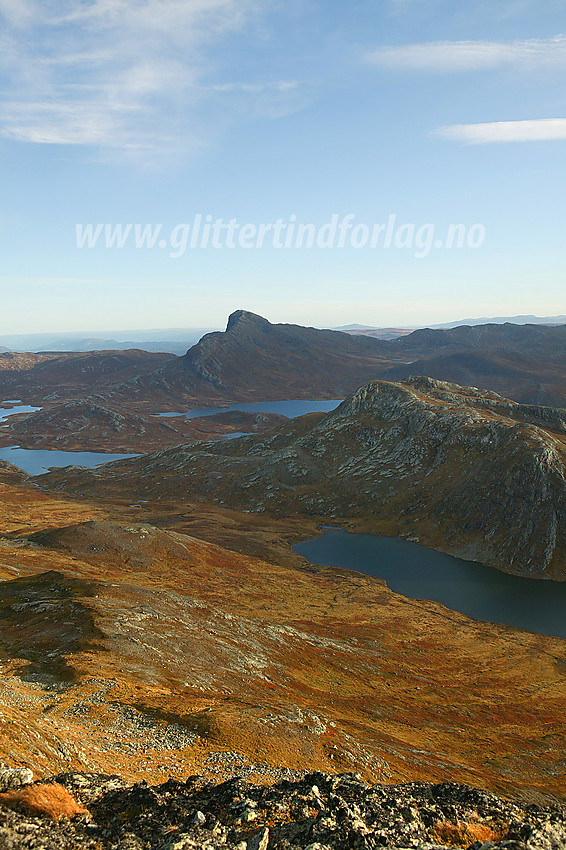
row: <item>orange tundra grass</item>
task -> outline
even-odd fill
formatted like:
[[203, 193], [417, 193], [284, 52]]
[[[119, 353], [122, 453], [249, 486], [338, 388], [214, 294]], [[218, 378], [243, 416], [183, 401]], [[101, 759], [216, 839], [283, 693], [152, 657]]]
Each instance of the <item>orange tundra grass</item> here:
[[63, 819], [69, 819], [77, 815], [89, 814], [88, 810], [74, 799], [67, 789], [57, 783], [38, 783], [0, 794], [0, 805], [36, 816], [44, 816], [56, 821]]
[[503, 840], [508, 833], [508, 825], [493, 822], [489, 823], [469, 822], [459, 821], [455, 823], [448, 821], [440, 821], [435, 824], [432, 834], [433, 838], [454, 847], [466, 848], [476, 841], [484, 842]]

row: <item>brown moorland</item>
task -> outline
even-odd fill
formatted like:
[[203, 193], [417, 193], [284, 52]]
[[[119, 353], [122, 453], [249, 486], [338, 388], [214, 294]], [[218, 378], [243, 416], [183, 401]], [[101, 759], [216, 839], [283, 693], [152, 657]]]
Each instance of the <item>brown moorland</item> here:
[[[193, 504], [152, 501], [139, 511], [111, 501], [93, 503], [44, 493], [7, 468], [0, 482], [0, 636], [2, 668], [0, 749], [14, 766], [31, 766], [40, 776], [72, 768], [120, 773], [127, 778], [156, 780], [202, 771], [216, 777], [238, 770], [271, 782], [283, 769], [358, 770], [368, 779], [460, 781], [531, 801], [564, 800], [564, 702], [566, 695], [566, 642], [472, 620], [436, 604], [412, 600], [391, 593], [381, 581], [344, 570], [316, 567], [290, 553], [287, 564], [278, 563], [287, 536], [312, 535], [312, 524], [299, 518], [267, 519], [268, 532], [259, 530], [257, 517]], [[231, 528], [232, 545], [262, 548], [263, 559], [197, 539], [198, 530], [211, 536], [214, 523]], [[193, 536], [178, 532], [185, 514], [193, 524]]]

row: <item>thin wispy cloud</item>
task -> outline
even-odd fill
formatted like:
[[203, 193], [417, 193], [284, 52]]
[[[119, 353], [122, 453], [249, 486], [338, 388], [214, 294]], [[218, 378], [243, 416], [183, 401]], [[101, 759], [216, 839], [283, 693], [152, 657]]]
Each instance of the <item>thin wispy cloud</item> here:
[[[292, 109], [289, 99], [294, 82], [246, 82], [232, 88], [211, 82], [217, 69], [210, 55], [221, 40], [238, 33], [261, 15], [265, 0], [81, 0], [0, 0], [0, 75], [0, 135], [18, 141], [41, 144], [85, 145], [151, 154], [175, 150], [190, 153], [202, 147], [221, 122], [219, 115], [229, 116], [230, 110], [247, 109], [241, 98], [271, 97], [281, 109]], [[224, 100], [212, 104], [215, 122], [205, 119], [203, 107], [213, 98]], [[279, 102], [286, 97], [286, 107]]]
[[528, 69], [544, 66], [566, 65], [566, 36], [558, 35], [550, 39], [536, 39], [508, 42], [480, 41], [448, 41], [411, 44], [398, 46], [382, 47], [368, 53], [365, 58], [367, 62], [387, 70], [397, 71], [446, 72], [458, 72], [488, 70], [508, 66], [522, 66]]
[[286, 91], [296, 89], [298, 85], [297, 81], [289, 80], [287, 81], [279, 81], [264, 83], [243, 83], [231, 82], [212, 85], [211, 89], [215, 91], [225, 92], [238, 91], [258, 93], [262, 93], [266, 91]]
[[20, 25], [32, 15], [32, 6], [30, 0], [0, 0], [0, 14], [8, 23], [16, 25]]
[[432, 135], [450, 141], [457, 141], [472, 145], [477, 144], [566, 140], [566, 118], [495, 122], [472, 124], [460, 124], [438, 128]]

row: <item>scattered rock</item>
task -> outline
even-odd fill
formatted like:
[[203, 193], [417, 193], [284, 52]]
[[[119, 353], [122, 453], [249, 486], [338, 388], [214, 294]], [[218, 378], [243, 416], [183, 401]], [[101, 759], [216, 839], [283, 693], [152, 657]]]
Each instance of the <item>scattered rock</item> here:
[[259, 833], [254, 836], [248, 841], [247, 846], [247, 850], [267, 850], [269, 841], [269, 829], [266, 827]]
[[[236, 777], [216, 785], [204, 776], [193, 776], [183, 782], [171, 779], [161, 785], [152, 787], [143, 782], [130, 786], [115, 777], [92, 774], [63, 774], [45, 783], [32, 784], [29, 789], [63, 788], [76, 800], [76, 811], [55, 822], [46, 813], [18, 811], [0, 806], [0, 847], [36, 850], [178, 850], [379, 850], [443, 850], [457, 846], [466, 850], [564, 850], [566, 846], [566, 806], [522, 806], [469, 786], [446, 783], [434, 784], [418, 782], [394, 786], [365, 784], [355, 775], [332, 775], [316, 772], [272, 785], [255, 785]], [[257, 814], [252, 825], [237, 819], [242, 807]]]
[[2, 792], [20, 787], [27, 784], [31, 783], [33, 779], [33, 772], [27, 768], [16, 768], [0, 767], [0, 792]]

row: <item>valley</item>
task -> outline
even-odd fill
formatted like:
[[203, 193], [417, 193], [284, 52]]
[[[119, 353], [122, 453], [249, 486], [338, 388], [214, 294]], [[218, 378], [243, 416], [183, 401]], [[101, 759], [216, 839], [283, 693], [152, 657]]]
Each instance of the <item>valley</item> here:
[[0, 0], [0, 150], [2, 162], [0, 312], [0, 850], [566, 850], [566, 306], [564, 297], [565, 0], [499, 2], [259, 2], [247, 0]]
[[562, 410], [517, 404], [492, 393], [423, 378], [415, 378], [402, 383], [375, 381], [353, 393], [335, 411], [305, 415], [264, 434], [217, 442], [194, 442], [91, 470], [71, 469], [52, 472], [42, 478], [41, 487], [98, 498], [175, 499], [180, 488], [189, 498], [256, 513], [295, 514], [345, 521], [353, 528], [409, 538], [458, 557], [534, 578], [565, 579], [566, 485], [564, 463], [566, 428]]
[[[295, 548], [320, 537], [320, 525], [408, 540], [444, 552], [549, 586], [566, 579], [565, 410], [531, 402], [524, 404], [484, 387], [463, 386], [424, 376], [392, 381], [380, 377], [380, 371], [412, 369], [440, 335], [447, 350], [516, 331], [475, 328], [424, 332], [386, 341], [289, 326], [275, 326], [241, 310], [232, 316], [226, 332], [208, 335], [183, 358], [122, 352], [64, 356], [21, 363], [22, 382], [7, 370], [0, 438], [4, 459], [16, 444], [34, 460], [27, 473], [0, 459], [0, 647], [2, 672], [0, 744], [15, 767], [33, 764], [37, 776], [72, 770], [120, 774], [124, 779], [157, 782], [198, 773], [218, 780], [236, 774], [267, 784], [312, 769], [334, 774], [352, 770], [371, 782], [459, 781], [531, 803], [565, 802], [563, 753], [566, 658], [565, 639], [471, 617], [436, 602], [399, 595], [373, 574], [305, 559]], [[91, 468], [118, 453], [136, 455]]]
[[3, 682], [1, 700], [7, 724], [0, 729], [0, 743], [10, 751], [14, 765], [33, 763], [40, 774], [72, 769], [118, 772], [126, 778], [157, 780], [202, 771], [218, 778], [240, 769], [264, 781], [284, 769], [356, 770], [369, 780], [453, 779], [533, 801], [563, 800], [562, 769], [563, 707], [565, 692], [564, 641], [474, 621], [434, 603], [412, 601], [391, 592], [377, 579], [338, 569], [313, 566], [291, 552], [288, 541], [314, 536], [314, 524], [301, 518], [268, 520], [264, 528], [257, 518], [195, 504], [174, 506], [153, 501], [138, 512], [120, 502], [97, 503], [43, 493], [11, 469], [4, 469], [0, 489], [3, 510], [0, 542]]

